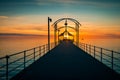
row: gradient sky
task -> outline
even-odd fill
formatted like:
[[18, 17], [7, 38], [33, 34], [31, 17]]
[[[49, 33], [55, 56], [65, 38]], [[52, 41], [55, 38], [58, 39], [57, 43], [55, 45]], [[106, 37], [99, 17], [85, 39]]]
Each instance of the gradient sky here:
[[47, 18], [48, 16], [52, 18], [53, 22], [51, 24], [55, 21], [60, 18], [67, 17], [73, 18], [79, 21], [82, 25], [80, 28], [80, 32], [81, 36], [86, 37], [105, 37], [120, 38], [120, 0], [0, 0], [0, 33], [14, 33], [31, 34], [35, 34], [46, 35], [47, 33]]

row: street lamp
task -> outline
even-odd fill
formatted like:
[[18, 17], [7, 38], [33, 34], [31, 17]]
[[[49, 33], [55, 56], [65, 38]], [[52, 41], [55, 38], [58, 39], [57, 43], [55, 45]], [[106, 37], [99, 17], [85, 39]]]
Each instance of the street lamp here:
[[52, 22], [52, 19], [48, 17], [48, 51], [50, 51], [50, 22]]

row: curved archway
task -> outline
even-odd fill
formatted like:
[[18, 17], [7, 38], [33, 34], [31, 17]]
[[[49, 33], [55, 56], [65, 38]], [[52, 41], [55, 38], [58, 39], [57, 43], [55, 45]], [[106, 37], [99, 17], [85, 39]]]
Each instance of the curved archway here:
[[[54, 25], [54, 41], [56, 46], [57, 41], [56, 37], [57, 39], [57, 35], [56, 34], [59, 29], [64, 28], [65, 28], [66, 31], [67, 29], [67, 27], [74, 29], [76, 32], [76, 44], [79, 44], [79, 26], [81, 26], [81, 24], [76, 20], [72, 18], [63, 18], [59, 19], [52, 24], [53, 27]], [[66, 26], [69, 24], [67, 22], [68, 20], [74, 22], [75, 26], [76, 27]], [[58, 28], [57, 24], [58, 26], [58, 22], [59, 24], [62, 20], [63, 22], [65, 19], [65, 24], [63, 25], [66, 25], [59, 28]]]

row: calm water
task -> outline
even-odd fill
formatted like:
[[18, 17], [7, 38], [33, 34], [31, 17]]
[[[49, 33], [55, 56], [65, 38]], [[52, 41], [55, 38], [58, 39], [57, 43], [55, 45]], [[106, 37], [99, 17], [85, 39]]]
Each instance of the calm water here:
[[120, 39], [87, 39], [85, 40], [81, 40], [81, 42], [93, 45], [107, 49], [113, 50], [119, 52], [120, 52]]
[[[0, 57], [3, 56], [15, 53], [21, 51], [35, 47], [40, 46], [38, 45], [46, 44], [47, 42], [47, 37], [39, 36], [8, 36], [10, 37], [6, 36], [0, 36]], [[85, 43], [86, 43], [94, 45], [105, 48], [112, 50], [114, 50], [120, 52], [120, 39], [88, 39], [84, 40], [79, 41]], [[53, 40], [50, 41], [53, 42]]]
[[47, 40], [45, 36], [41, 37], [42, 36], [8, 36], [10, 37], [6, 36], [0, 36], [0, 57], [3, 56], [11, 54], [25, 50], [33, 48], [47, 43]]
[[[8, 55], [19, 52], [29, 49], [42, 45], [47, 43], [47, 37], [43, 36], [8, 36], [10, 37], [6, 36], [0, 36], [0, 57], [7, 55]], [[120, 39], [88, 39], [84, 40], [80, 40], [80, 42], [89, 44], [105, 48], [119, 52], [120, 52]], [[9, 78], [10, 78], [16, 75], [20, 71], [24, 69], [24, 66], [22, 65], [22, 66], [16, 69], [17, 70], [11, 73], [9, 73]], [[15, 64], [9, 65], [9, 70], [10, 70], [23, 63], [23, 59], [22, 61], [17, 62], [13, 63]], [[21, 55], [14, 56], [10, 58], [9, 62], [15, 61], [13, 60], [17, 58], [16, 57], [18, 58], [22, 56], [23, 56], [23, 54], [19, 54]], [[0, 71], [1, 72], [0, 75], [3, 74], [5, 74], [6, 71], [3, 67]], [[118, 67], [114, 67], [115, 70], [120, 73], [120, 69]], [[1, 63], [0, 65], [3, 65], [7, 63], [4, 60], [0, 62]], [[117, 63], [114, 59], [114, 64], [118, 64], [120, 67], [119, 63], [120, 65], [120, 62], [117, 61]], [[104, 61], [105, 64], [111, 67], [111, 64], [108, 63]], [[0, 78], [0, 80], [5, 80], [5, 77], [1, 77], [3, 78]], [[120, 58], [120, 54], [119, 56], [117, 55], [116, 54], [117, 58]], [[106, 57], [105, 58], [111, 61], [111, 57], [110, 59]], [[31, 60], [30, 63], [31, 64], [34, 60]], [[26, 63], [28, 67], [30, 65]], [[99, 60], [100, 57], [96, 58]], [[53, 42], [53, 39], [50, 41]]]

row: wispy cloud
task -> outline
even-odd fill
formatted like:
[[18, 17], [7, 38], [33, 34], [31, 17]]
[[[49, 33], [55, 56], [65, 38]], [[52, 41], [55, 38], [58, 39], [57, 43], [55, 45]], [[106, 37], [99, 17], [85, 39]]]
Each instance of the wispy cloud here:
[[120, 34], [106, 34], [103, 36], [110, 38], [120, 38]]
[[48, 35], [44, 35], [32, 34], [26, 34], [14, 33], [0, 33], [0, 36], [46, 36]]
[[0, 19], [7, 19], [9, 17], [7, 16], [0, 16]]
[[14, 27], [15, 30], [30, 30], [43, 31], [47, 31], [46, 26], [42, 25], [44, 26], [34, 25], [27, 25], [23, 26], [19, 27], [21, 26], [18, 27]]
[[[66, 6], [63, 4], [66, 4], [68, 6], [67, 4], [70, 4], [70, 6], [75, 5], [75, 4], [80, 5], [88, 5], [93, 6], [106, 7], [120, 7], [120, 2], [119, 1], [109, 0], [111, 1], [103, 0], [98, 0], [100, 1], [96, 0], [36, 0], [37, 4], [41, 5], [45, 5], [56, 4], [60, 4], [64, 6]], [[71, 4], [72, 4], [73, 5], [71, 5]]]

